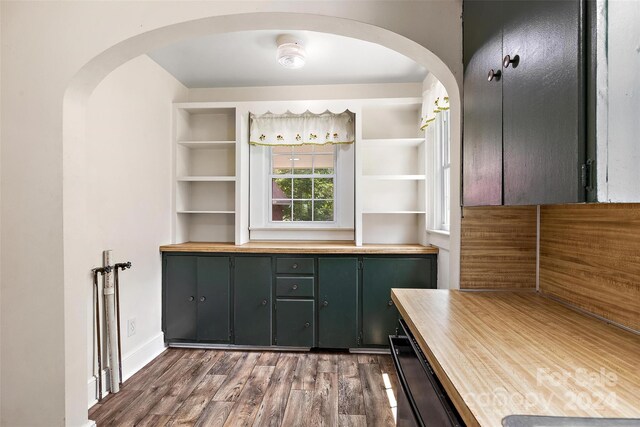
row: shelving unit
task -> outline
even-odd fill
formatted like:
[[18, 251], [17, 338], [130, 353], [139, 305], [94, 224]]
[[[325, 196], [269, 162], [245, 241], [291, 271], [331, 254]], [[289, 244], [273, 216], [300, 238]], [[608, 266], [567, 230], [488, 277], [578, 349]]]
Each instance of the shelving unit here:
[[236, 233], [235, 228], [237, 164], [237, 145], [236, 140], [237, 130], [236, 109], [232, 106], [218, 106], [207, 103], [198, 104], [174, 104], [174, 213], [173, 242], [178, 243], [193, 241], [234, 242]]
[[360, 160], [356, 167], [357, 194], [356, 199], [356, 245], [370, 243], [422, 243], [426, 228], [426, 156], [424, 132], [420, 130], [422, 102], [420, 98], [408, 98], [378, 105], [363, 106], [361, 113], [360, 128], [361, 139], [355, 157]]

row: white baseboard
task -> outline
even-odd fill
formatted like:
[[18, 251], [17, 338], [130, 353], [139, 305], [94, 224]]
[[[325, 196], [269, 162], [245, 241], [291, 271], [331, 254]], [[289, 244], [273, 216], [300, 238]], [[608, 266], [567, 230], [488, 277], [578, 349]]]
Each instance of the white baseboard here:
[[[125, 381], [166, 350], [163, 333], [159, 333], [148, 341], [133, 350], [127, 354], [123, 356], [122, 364], [123, 382]], [[97, 403], [97, 391], [96, 376], [92, 376], [88, 382], [88, 392], [87, 396], [88, 408], [90, 408]], [[109, 380], [108, 369], [104, 369], [102, 375], [103, 397], [109, 393]]]

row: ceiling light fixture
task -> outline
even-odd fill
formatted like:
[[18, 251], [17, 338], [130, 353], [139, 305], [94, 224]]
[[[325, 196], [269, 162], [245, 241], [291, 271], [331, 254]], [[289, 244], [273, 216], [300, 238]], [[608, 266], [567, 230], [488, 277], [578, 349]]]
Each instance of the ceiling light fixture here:
[[278, 46], [277, 51], [277, 60], [283, 67], [291, 69], [298, 69], [304, 67], [306, 60], [306, 52], [302, 43], [302, 42], [291, 35], [279, 35], [276, 41]]

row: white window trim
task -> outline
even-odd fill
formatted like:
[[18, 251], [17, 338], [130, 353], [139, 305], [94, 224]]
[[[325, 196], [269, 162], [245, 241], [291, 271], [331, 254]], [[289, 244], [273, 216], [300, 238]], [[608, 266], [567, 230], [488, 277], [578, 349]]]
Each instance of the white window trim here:
[[[448, 222], [444, 221], [445, 208], [444, 189], [443, 148], [443, 137], [442, 133], [443, 119], [445, 116], [450, 119], [448, 110], [438, 114], [432, 125], [427, 128], [427, 132], [432, 132], [432, 137], [430, 142], [432, 155], [432, 181], [431, 220], [429, 222], [430, 228], [426, 231], [431, 234], [436, 234], [442, 236], [449, 236], [450, 232], [450, 217]], [[448, 147], [450, 151], [450, 128], [448, 134]], [[451, 159], [449, 150], [449, 158], [448, 169], [451, 170]], [[449, 199], [452, 190], [449, 187]], [[449, 207], [448, 211], [450, 216], [451, 208]], [[449, 186], [451, 181], [451, 177], [449, 177]], [[448, 122], [450, 127], [450, 120]], [[426, 135], [428, 141], [428, 135]]]

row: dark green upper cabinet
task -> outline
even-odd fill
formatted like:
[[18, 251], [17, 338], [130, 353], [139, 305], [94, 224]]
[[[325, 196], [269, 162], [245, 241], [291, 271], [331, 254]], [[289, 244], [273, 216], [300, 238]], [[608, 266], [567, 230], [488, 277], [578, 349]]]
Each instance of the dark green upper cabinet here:
[[197, 313], [196, 309], [197, 287], [197, 258], [190, 256], [167, 256], [165, 262], [164, 278], [165, 282], [165, 290], [163, 302], [164, 308], [164, 318], [165, 340], [171, 340], [178, 339], [193, 340], [197, 339]]
[[391, 288], [436, 288], [436, 274], [435, 258], [370, 258], [364, 257], [363, 262], [362, 310], [363, 346], [380, 345], [388, 345], [388, 336], [395, 333], [399, 316], [398, 311], [395, 307], [391, 298]]
[[[496, 1], [466, 1], [464, 6], [464, 96], [463, 193], [464, 204], [468, 206], [483, 205], [502, 205], [502, 88], [501, 79], [502, 67], [501, 63], [502, 53], [502, 28], [501, 24], [502, 2]], [[488, 82], [489, 74], [493, 69], [494, 77]]]
[[198, 294], [197, 325], [198, 323], [197, 333], [199, 341], [229, 341], [230, 335], [230, 259], [226, 257], [197, 257], [197, 282]]
[[[586, 163], [584, 64], [584, 2], [580, 0], [548, 1], [487, 1], [465, 0], [463, 7], [464, 63], [463, 205], [467, 206], [482, 205], [515, 205], [573, 203], [585, 201], [586, 191], [581, 170]], [[493, 69], [494, 79], [488, 78]]]
[[272, 269], [270, 256], [261, 256], [259, 257], [236, 257], [234, 261], [234, 288], [235, 302], [234, 306], [235, 344], [245, 345], [266, 346], [271, 345], [272, 301]]
[[319, 326], [318, 339], [318, 346], [324, 348], [353, 348], [357, 346], [358, 280], [358, 258], [318, 258], [318, 277], [319, 297], [317, 301]]

